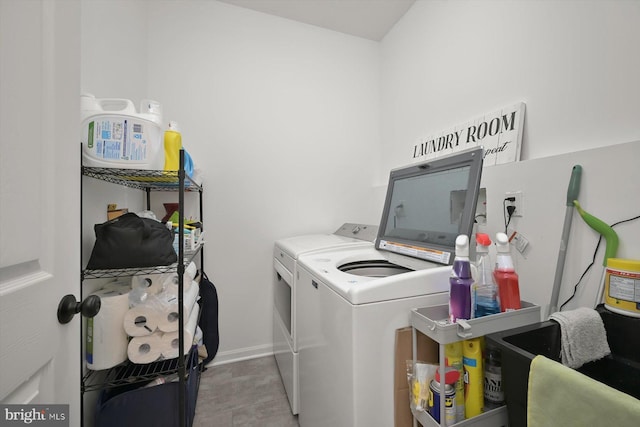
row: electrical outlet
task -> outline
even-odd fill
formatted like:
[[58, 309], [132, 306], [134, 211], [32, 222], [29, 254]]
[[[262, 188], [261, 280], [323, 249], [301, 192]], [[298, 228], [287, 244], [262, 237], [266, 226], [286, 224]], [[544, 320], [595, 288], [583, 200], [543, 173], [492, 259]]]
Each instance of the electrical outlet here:
[[523, 205], [524, 207], [523, 198], [523, 191], [516, 191], [514, 192], [507, 192], [505, 195], [506, 198], [514, 197], [516, 201], [507, 201], [505, 206], [516, 206], [512, 216], [515, 217], [523, 217]]

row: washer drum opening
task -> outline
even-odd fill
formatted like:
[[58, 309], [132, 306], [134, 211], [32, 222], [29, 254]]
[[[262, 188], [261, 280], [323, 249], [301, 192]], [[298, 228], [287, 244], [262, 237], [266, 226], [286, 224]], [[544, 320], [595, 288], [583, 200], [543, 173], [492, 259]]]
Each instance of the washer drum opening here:
[[414, 271], [410, 269], [390, 262], [385, 260], [375, 260], [373, 261], [358, 261], [344, 264], [338, 267], [339, 271], [359, 276], [381, 278]]

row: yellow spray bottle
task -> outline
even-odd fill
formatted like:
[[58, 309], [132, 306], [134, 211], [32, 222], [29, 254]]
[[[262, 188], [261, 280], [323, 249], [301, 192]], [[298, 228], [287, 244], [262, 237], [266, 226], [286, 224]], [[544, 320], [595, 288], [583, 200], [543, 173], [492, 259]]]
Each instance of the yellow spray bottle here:
[[463, 341], [463, 361], [464, 373], [465, 419], [471, 418], [482, 413], [484, 404], [484, 387], [483, 368], [482, 345], [482, 338], [474, 338]]
[[169, 122], [169, 127], [164, 134], [164, 145], [165, 157], [164, 170], [169, 171], [175, 171], [179, 170], [179, 152], [182, 146], [181, 135], [179, 131], [177, 123], [173, 121]]
[[463, 357], [463, 342], [455, 342], [445, 345], [445, 352], [446, 366], [454, 369], [459, 372], [459, 377], [455, 384], [456, 396], [455, 394], [456, 404], [456, 422], [460, 422], [464, 420], [465, 413], [464, 408], [464, 380]]

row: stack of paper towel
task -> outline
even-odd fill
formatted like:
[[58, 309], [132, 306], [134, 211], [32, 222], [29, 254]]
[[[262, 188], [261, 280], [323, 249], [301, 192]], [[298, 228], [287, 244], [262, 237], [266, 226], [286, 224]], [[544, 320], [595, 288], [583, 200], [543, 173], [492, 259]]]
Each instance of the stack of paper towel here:
[[117, 282], [111, 282], [92, 294], [99, 297], [101, 301], [101, 308], [95, 317], [87, 319], [85, 350], [85, 355], [88, 369], [97, 370], [107, 369], [124, 362], [127, 358], [128, 337], [122, 326], [122, 321], [129, 307], [129, 292], [131, 288], [129, 283]]
[[[128, 359], [135, 363], [142, 364], [150, 363], [162, 358], [168, 359], [178, 357], [179, 353], [179, 308], [178, 279], [176, 274], [162, 274], [141, 275], [132, 277], [132, 289], [146, 289], [145, 293], [139, 294], [136, 303], [124, 314], [123, 325], [127, 335], [132, 337], [128, 344], [127, 351]], [[183, 317], [184, 327], [183, 350], [186, 355], [193, 342], [196, 334], [199, 306], [196, 302], [199, 294], [199, 287], [192, 284], [196, 271], [194, 266], [186, 269], [183, 286]]]
[[[149, 363], [161, 358], [175, 358], [179, 355], [178, 340], [178, 273], [135, 275], [129, 280], [119, 280], [105, 284], [102, 288], [94, 292], [101, 300], [101, 309], [95, 317], [87, 320], [85, 353], [88, 369], [99, 370], [111, 368], [129, 359], [135, 363]], [[185, 271], [183, 282], [184, 336], [184, 352], [187, 353], [193, 342], [196, 334], [199, 306], [196, 302], [199, 292], [199, 286], [192, 284], [198, 270], [192, 262]], [[137, 301], [136, 305], [131, 308], [131, 300]]]

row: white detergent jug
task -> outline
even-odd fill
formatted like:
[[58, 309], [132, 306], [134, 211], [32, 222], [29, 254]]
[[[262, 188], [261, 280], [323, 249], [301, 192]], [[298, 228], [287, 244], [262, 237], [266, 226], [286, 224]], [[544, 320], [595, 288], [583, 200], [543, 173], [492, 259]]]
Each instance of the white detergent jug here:
[[82, 157], [84, 166], [112, 168], [162, 170], [164, 166], [164, 153], [161, 110], [159, 103], [155, 103], [155, 108], [143, 109], [147, 113], [138, 113], [132, 101], [125, 99], [96, 98], [92, 95], [87, 94], [81, 96], [81, 127]]

